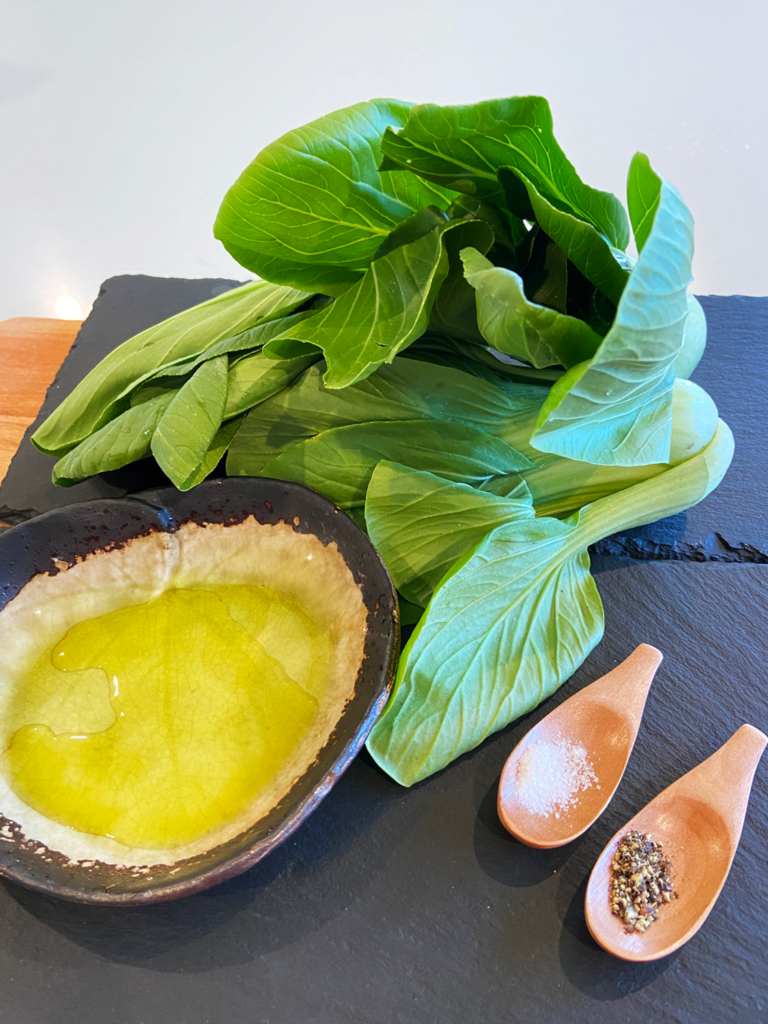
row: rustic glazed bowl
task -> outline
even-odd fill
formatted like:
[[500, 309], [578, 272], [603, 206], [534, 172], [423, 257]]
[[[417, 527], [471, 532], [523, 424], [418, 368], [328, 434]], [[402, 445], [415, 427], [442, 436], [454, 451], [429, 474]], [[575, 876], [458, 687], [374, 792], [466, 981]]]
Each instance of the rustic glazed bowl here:
[[339, 509], [317, 493], [298, 484], [262, 478], [229, 478], [209, 481], [184, 494], [169, 486], [122, 499], [75, 504], [42, 515], [0, 535], [0, 611], [33, 579], [65, 571], [96, 553], [120, 550], [153, 533], [172, 534], [189, 525], [235, 528], [249, 519], [268, 526], [287, 525], [297, 534], [310, 534], [326, 547], [335, 544], [362, 598], [366, 624], [362, 655], [353, 689], [330, 735], [307, 768], [275, 806], [242, 832], [194, 856], [141, 870], [93, 859], [76, 860], [25, 834], [18, 822], [0, 814], [0, 874], [40, 892], [79, 902], [114, 905], [137, 905], [176, 899], [208, 888], [248, 869], [290, 836], [321, 801], [359, 751], [390, 693], [399, 644], [399, 626], [396, 593], [385, 567], [365, 534]]

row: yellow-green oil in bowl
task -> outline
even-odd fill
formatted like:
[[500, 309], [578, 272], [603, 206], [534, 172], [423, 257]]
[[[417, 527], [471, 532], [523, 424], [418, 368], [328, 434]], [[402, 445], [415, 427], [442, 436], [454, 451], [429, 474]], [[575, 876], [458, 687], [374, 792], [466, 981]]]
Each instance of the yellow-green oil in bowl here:
[[263, 586], [241, 584], [168, 590], [155, 599], [77, 623], [36, 662], [8, 708], [12, 736], [3, 756], [3, 773], [14, 792], [33, 809], [56, 822], [133, 847], [170, 849], [198, 840], [241, 813], [267, 787], [305, 739], [315, 719], [333, 655], [333, 637], [293, 598]]

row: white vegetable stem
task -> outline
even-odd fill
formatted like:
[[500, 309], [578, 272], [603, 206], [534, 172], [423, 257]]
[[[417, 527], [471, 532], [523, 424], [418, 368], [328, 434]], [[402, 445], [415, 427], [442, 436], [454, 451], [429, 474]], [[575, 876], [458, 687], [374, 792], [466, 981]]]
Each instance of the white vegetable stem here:
[[586, 547], [620, 529], [625, 530], [676, 514], [693, 506], [702, 500], [720, 483], [732, 460], [734, 449], [733, 435], [726, 423], [719, 419], [713, 438], [709, 444], [693, 457], [651, 478], [612, 494], [582, 508], [578, 520], [579, 546]]

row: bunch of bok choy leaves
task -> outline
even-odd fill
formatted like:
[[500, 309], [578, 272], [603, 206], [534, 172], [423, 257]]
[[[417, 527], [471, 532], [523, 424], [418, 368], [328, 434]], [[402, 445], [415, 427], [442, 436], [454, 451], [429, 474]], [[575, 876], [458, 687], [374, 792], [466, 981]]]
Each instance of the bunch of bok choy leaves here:
[[[571, 675], [603, 635], [602, 606], [589, 570], [588, 546], [606, 535], [680, 511], [702, 500], [719, 482], [732, 459], [733, 439], [708, 395], [687, 379], [701, 357], [707, 333], [702, 309], [690, 293], [694, 221], [678, 193], [637, 153], [629, 168], [627, 203], [583, 183], [555, 140], [548, 103], [540, 97], [517, 97], [461, 106], [412, 105], [387, 99], [357, 104], [289, 133], [263, 150], [226, 194], [213, 231], [237, 261], [262, 279], [215, 298], [130, 339], [103, 360], [39, 428], [32, 441], [57, 458], [53, 480], [64, 486], [151, 455], [178, 488], [189, 489], [210, 474], [226, 454], [226, 473], [292, 479], [319, 490], [351, 514], [376, 544], [416, 625], [400, 661], [393, 697], [367, 741], [376, 761], [404, 786], [426, 777], [533, 707]], [[638, 255], [629, 256], [630, 224]]]

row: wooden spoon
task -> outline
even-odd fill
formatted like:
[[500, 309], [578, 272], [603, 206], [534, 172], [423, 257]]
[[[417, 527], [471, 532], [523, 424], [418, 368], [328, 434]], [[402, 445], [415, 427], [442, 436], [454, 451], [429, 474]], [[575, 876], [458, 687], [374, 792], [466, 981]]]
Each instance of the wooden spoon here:
[[[650, 685], [663, 656], [656, 648], [643, 643], [623, 662], [610, 672], [568, 699], [529, 731], [513, 751], [506, 763], [501, 776], [498, 795], [498, 811], [500, 819], [509, 832], [527, 845], [538, 848], [554, 848], [570, 842], [591, 826], [609, 803], [621, 779], [635, 742]], [[535, 813], [521, 802], [521, 795], [530, 808], [531, 802], [520, 788], [521, 778], [518, 774], [523, 757], [522, 774], [527, 771], [527, 765], [543, 748], [531, 749], [536, 742], [559, 745], [572, 744], [586, 752], [595, 779], [574, 795], [574, 799], [565, 806], [554, 806], [550, 813]]]
[[[610, 841], [600, 856], [590, 876], [585, 899], [586, 919], [591, 935], [605, 950], [626, 961], [649, 961], [664, 957], [680, 947], [694, 935], [705, 921], [716, 901], [727, 877], [739, 842], [755, 770], [768, 740], [765, 734], [746, 723], [716, 752], [662, 792], [624, 826]], [[629, 830], [652, 834], [654, 840], [663, 844], [664, 852], [672, 864], [671, 880], [679, 898], [660, 907], [658, 919], [643, 933], [628, 933], [622, 920], [611, 913], [608, 902], [612, 858], [621, 839]]]

